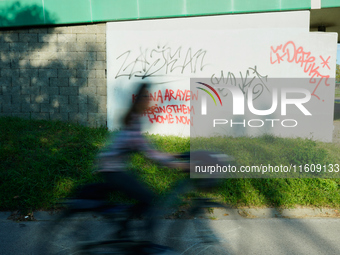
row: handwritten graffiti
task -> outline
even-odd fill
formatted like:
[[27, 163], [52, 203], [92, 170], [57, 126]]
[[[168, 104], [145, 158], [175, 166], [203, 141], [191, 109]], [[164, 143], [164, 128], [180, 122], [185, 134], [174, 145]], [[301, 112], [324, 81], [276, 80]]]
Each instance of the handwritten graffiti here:
[[316, 84], [314, 89], [312, 95], [320, 99], [320, 97], [315, 93], [321, 83], [323, 82], [325, 86], [329, 86], [328, 80], [330, 76], [328, 75], [324, 75], [320, 74], [320, 67], [325, 68], [326, 66], [330, 69], [328, 64], [330, 56], [325, 60], [322, 56], [320, 56], [322, 63], [319, 67], [316, 63], [316, 57], [312, 56], [311, 52], [303, 50], [303, 47], [297, 47], [293, 41], [288, 41], [285, 45], [282, 44], [276, 47], [271, 46], [270, 59], [270, 64], [279, 64], [285, 61], [292, 63], [300, 64], [300, 67], [302, 67], [304, 72], [310, 76], [310, 84]]
[[[253, 68], [248, 68], [244, 75], [240, 71], [240, 78], [236, 78], [235, 74], [229, 71], [226, 76], [222, 69], [221, 73], [218, 78], [216, 74], [212, 74], [211, 80], [212, 85], [229, 85], [239, 87], [244, 95], [247, 97], [248, 93], [247, 93], [249, 89], [252, 89], [253, 100], [256, 100], [266, 89], [269, 93], [269, 90], [266, 84], [268, 75], [264, 76], [259, 73], [256, 66]], [[224, 97], [228, 96], [229, 91], [224, 88], [218, 88], [218, 90], [221, 94]]]
[[184, 115], [178, 116], [174, 116], [171, 114], [162, 115], [148, 114], [147, 116], [150, 123], [157, 123], [162, 124], [166, 123], [171, 124], [180, 124], [193, 125], [193, 117], [187, 116], [182, 116]]
[[146, 109], [144, 114], [148, 114], [163, 113], [168, 113], [166, 114], [175, 113], [179, 113], [188, 114], [193, 113], [194, 115], [194, 110], [193, 106], [190, 107], [184, 104], [180, 105], [174, 105], [158, 106], [157, 104], [155, 105], [150, 107]]
[[328, 61], [329, 63], [330, 56], [326, 59], [328, 60], [324, 60], [322, 56], [320, 54], [320, 57], [322, 61], [321, 65], [323, 65], [323, 69], [326, 65], [327, 67], [330, 71], [330, 68], [328, 64], [329, 64]]
[[[186, 115], [195, 114], [194, 107], [183, 104], [176, 104], [160, 105], [156, 104], [149, 107], [145, 110], [142, 116], [146, 116], [151, 124], [155, 123], [164, 124], [180, 124], [193, 125], [193, 121], [192, 117]], [[166, 89], [164, 93], [160, 90], [153, 92], [148, 92], [150, 102], [156, 102], [161, 103], [172, 102], [176, 101], [187, 102], [191, 100], [198, 100], [198, 91], [195, 93], [189, 90], [183, 90], [179, 89], [175, 90], [170, 89]], [[136, 95], [132, 93], [132, 102], [136, 101]]]
[[149, 77], [162, 76], [173, 73], [179, 74], [183, 74], [184, 72], [195, 73], [203, 70], [204, 66], [205, 68], [204, 59], [207, 52], [208, 51], [201, 49], [195, 51], [192, 48], [184, 49], [181, 46], [174, 50], [168, 46], [159, 47], [161, 46], [151, 49], [145, 48], [147, 49], [140, 48], [138, 53], [131, 50], [129, 50], [123, 53], [116, 58], [119, 61], [123, 61], [115, 77], [116, 79], [120, 77], [128, 77], [129, 80], [133, 77], [139, 77], [143, 79]]
[[[197, 100], [198, 96], [198, 90], [195, 95], [195, 93], [189, 90], [185, 90], [177, 89], [176, 94], [174, 90], [170, 89], [166, 89], [163, 95], [162, 90], [159, 90], [155, 92], [147, 92], [149, 95], [149, 99], [150, 101], [159, 102], [164, 103], [162, 102], [174, 100], [183, 101], [190, 101], [190, 99], [195, 100]], [[132, 101], [133, 103], [136, 99], [137, 95], [133, 94], [132, 95]]]

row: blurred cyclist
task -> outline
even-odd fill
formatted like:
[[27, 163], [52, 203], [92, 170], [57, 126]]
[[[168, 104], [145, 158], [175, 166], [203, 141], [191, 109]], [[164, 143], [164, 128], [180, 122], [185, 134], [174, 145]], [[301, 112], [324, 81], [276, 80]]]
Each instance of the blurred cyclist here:
[[[100, 199], [104, 195], [112, 191], [118, 191], [122, 192], [130, 198], [137, 200], [134, 212], [138, 214], [145, 214], [151, 208], [154, 194], [130, 174], [126, 172], [127, 168], [127, 163], [132, 153], [141, 152], [148, 158], [164, 166], [176, 168], [187, 168], [187, 164], [175, 162], [175, 158], [170, 154], [160, 152], [152, 148], [141, 132], [141, 127], [140, 116], [149, 106], [148, 84], [145, 83], [140, 85], [135, 101], [125, 116], [123, 123], [123, 129], [111, 137], [107, 146], [98, 156], [99, 167], [96, 171], [103, 175], [105, 183], [92, 185], [92, 189], [88, 187], [82, 191], [81, 196], [93, 199]], [[145, 228], [147, 232], [152, 232], [154, 220], [148, 216]]]

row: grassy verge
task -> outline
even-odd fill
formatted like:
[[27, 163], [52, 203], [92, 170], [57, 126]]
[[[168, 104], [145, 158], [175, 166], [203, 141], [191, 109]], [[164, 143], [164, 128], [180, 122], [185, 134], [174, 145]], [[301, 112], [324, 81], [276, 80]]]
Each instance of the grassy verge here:
[[[95, 181], [96, 177], [92, 175], [93, 163], [96, 154], [103, 145], [109, 133], [105, 128], [94, 129], [67, 123], [47, 121], [25, 120], [7, 117], [0, 120], [0, 210], [16, 210], [27, 211], [41, 209], [51, 209], [59, 199], [70, 195], [76, 187], [84, 183]], [[200, 194], [204, 196], [214, 196], [220, 201], [236, 206], [254, 206], [258, 207], [269, 206], [291, 207], [296, 206], [321, 206], [340, 207], [340, 179], [226, 179], [214, 190], [208, 194]], [[258, 165], [264, 163], [273, 165], [313, 163], [317, 164], [328, 163], [340, 163], [340, 145], [315, 142], [303, 139], [286, 139], [269, 136], [264, 136], [259, 138], [227, 138], [216, 142], [216, 146], [235, 157], [239, 165]], [[187, 176], [169, 169], [161, 169], [138, 153], [131, 158], [132, 169], [142, 181], [158, 194], [166, 194], [178, 180]], [[148, 135], [149, 139], [161, 150], [171, 152], [181, 152], [188, 151], [190, 147], [189, 138], [165, 137], [157, 135]], [[125, 199], [121, 196], [114, 196], [115, 200]]]
[[336, 86], [335, 91], [335, 97], [337, 97], [335, 98], [340, 97], [340, 88]]

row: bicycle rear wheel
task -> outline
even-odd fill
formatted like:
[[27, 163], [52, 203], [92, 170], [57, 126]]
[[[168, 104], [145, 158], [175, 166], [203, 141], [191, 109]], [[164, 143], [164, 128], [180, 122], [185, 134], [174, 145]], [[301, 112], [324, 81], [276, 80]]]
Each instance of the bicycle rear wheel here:
[[163, 219], [159, 220], [158, 225], [163, 227], [159, 228], [163, 231], [158, 230], [158, 242], [173, 248], [179, 253], [183, 255], [194, 255], [198, 254], [202, 255], [219, 254], [230, 254], [226, 251], [229, 249], [223, 239], [215, 233], [210, 224], [213, 219], [206, 219], [206, 213], [202, 214], [207, 206], [211, 207], [218, 206], [213, 203], [207, 203], [208, 199], [203, 199], [199, 198], [191, 200], [191, 203], [185, 205], [183, 211], [178, 211], [179, 209], [178, 205], [180, 200], [179, 196], [185, 194], [186, 192], [194, 190], [196, 184], [191, 180], [185, 180], [177, 185], [177, 186], [167, 198], [163, 199], [163, 203], [161, 205], [164, 211], [171, 212], [167, 216], [174, 219]]
[[229, 249], [224, 241], [222, 237], [218, 236], [213, 230], [210, 224], [212, 220], [210, 219], [190, 218], [192, 219], [171, 219], [173, 220], [166, 219], [162, 220], [162, 225], [164, 229], [162, 241], [162, 245], [170, 246], [176, 250], [179, 254], [186, 255], [194, 255], [198, 254], [202, 255], [219, 254], [229, 254], [228, 251]]
[[102, 217], [91, 212], [87, 212], [65, 211], [46, 227], [43, 229], [40, 240], [43, 242], [39, 245], [39, 250], [45, 252], [40, 254], [62, 255], [109, 254], [127, 254], [122, 252], [122, 247], [125, 245], [119, 245], [113, 240], [108, 241], [112, 234], [115, 229], [111, 221], [103, 218]]

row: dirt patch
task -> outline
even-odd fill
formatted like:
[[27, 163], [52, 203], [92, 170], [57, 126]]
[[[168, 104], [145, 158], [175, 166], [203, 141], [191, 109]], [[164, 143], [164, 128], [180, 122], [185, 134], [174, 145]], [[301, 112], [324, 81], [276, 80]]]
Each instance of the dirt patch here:
[[18, 222], [21, 221], [36, 221], [36, 220], [33, 215], [33, 212], [29, 213], [26, 215], [24, 215], [18, 211], [13, 211], [15, 212], [12, 212], [10, 216], [6, 219], [16, 221]]

